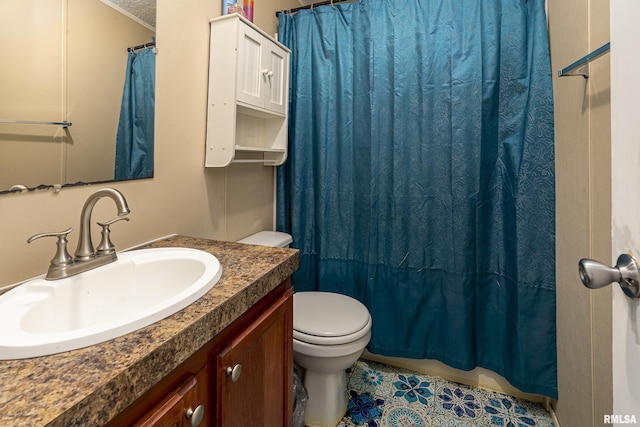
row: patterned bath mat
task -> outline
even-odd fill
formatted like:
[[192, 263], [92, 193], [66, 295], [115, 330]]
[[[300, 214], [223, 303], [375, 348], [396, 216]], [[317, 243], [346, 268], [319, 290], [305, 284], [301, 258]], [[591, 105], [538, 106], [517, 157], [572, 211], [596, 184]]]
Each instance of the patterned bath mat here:
[[349, 400], [347, 413], [338, 427], [473, 427], [481, 426], [500, 427], [554, 427], [551, 417], [541, 405], [512, 397], [504, 394], [466, 386], [435, 377], [415, 372], [411, 372], [371, 361], [359, 360], [347, 371], [349, 392]]

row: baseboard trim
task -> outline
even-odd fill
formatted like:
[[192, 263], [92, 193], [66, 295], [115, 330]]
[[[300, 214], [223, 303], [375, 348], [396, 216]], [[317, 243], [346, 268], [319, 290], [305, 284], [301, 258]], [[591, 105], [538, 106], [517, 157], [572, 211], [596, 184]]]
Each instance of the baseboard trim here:
[[541, 395], [526, 393], [521, 391], [513, 386], [503, 377], [492, 371], [481, 368], [477, 368], [470, 371], [464, 371], [453, 368], [435, 360], [419, 359], [412, 359], [396, 357], [390, 357], [374, 354], [365, 350], [361, 357], [365, 359], [435, 376], [448, 380], [474, 387], [482, 388], [507, 394], [511, 396], [542, 404], [549, 410], [550, 408], [549, 399]]

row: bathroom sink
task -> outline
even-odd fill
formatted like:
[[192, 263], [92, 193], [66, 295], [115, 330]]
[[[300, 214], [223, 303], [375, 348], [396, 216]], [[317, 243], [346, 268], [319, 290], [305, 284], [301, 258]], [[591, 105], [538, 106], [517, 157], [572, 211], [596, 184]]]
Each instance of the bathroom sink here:
[[27, 282], [0, 296], [0, 360], [36, 357], [77, 349], [119, 337], [162, 319], [188, 306], [209, 291], [220, 279], [222, 268], [216, 257], [204, 251], [185, 248], [156, 248], [121, 252], [115, 262], [65, 279], [50, 281], [39, 278]]

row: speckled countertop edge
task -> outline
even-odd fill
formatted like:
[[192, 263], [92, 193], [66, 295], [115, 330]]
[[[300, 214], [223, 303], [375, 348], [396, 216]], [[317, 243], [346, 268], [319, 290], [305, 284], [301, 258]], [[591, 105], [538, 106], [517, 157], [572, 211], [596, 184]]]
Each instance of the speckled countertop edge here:
[[183, 310], [144, 328], [107, 342], [77, 350], [44, 357], [20, 360], [0, 361], [0, 426], [99, 426], [105, 424], [144, 393], [293, 273], [298, 268], [299, 258], [297, 250], [265, 247], [179, 236], [155, 242], [144, 247], [185, 247], [203, 250], [217, 256], [223, 268], [222, 277], [210, 292]]

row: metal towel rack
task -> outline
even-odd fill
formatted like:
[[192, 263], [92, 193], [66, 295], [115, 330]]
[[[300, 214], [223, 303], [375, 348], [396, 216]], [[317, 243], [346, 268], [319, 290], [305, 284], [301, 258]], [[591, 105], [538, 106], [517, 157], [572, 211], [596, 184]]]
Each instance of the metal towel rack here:
[[586, 65], [590, 62], [603, 55], [609, 52], [610, 48], [610, 41], [604, 45], [590, 53], [581, 58], [568, 66], [558, 71], [558, 77], [573, 76], [582, 76], [586, 78], [590, 77], [586, 71], [577, 71], [572, 73], [572, 71], [582, 67]]
[[277, 161], [275, 160], [263, 159], [234, 159], [230, 162], [233, 163], [246, 163], [246, 164], [250, 163], [259, 164], [257, 163], [263, 164], [266, 166], [270, 165], [274, 165], [274, 167], [277, 163]]
[[54, 121], [50, 122], [46, 121], [36, 121], [16, 120], [0, 119], [0, 123], [21, 124], [47, 125], [53, 125], [62, 126], [65, 128], [72, 126], [72, 123], [67, 121]]

